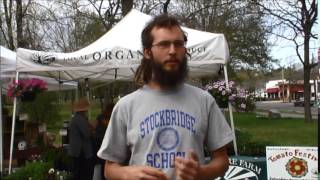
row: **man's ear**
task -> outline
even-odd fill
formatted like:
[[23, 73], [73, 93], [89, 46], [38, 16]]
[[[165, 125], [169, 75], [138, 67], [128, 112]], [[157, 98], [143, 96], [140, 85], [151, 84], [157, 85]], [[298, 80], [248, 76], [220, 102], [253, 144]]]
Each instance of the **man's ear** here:
[[188, 50], [185, 46], [184, 51], [185, 49], [185, 54], [189, 53], [188, 52]]
[[151, 53], [152, 55], [151, 50], [152, 49], [146, 48], [145, 48], [143, 52], [144, 53], [144, 57], [148, 59], [151, 59]]

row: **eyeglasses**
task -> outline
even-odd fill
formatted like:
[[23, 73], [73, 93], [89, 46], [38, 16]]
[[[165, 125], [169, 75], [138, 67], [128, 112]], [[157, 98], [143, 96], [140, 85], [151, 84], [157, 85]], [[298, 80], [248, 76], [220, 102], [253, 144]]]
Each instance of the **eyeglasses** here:
[[170, 45], [173, 44], [175, 48], [184, 48], [186, 43], [184, 40], [176, 40], [174, 41], [161, 41], [155, 44], [152, 44], [152, 46], [155, 46], [161, 49], [168, 49], [172, 46]]

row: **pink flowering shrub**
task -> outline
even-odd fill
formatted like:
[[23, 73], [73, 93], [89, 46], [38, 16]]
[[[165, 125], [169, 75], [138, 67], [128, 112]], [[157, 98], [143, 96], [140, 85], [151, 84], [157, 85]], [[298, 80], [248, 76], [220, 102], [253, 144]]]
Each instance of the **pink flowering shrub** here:
[[220, 108], [224, 108], [228, 107], [228, 102], [231, 101], [236, 93], [236, 89], [234, 86], [234, 82], [232, 81], [229, 82], [229, 89], [226, 88], [226, 86], [225, 81], [218, 81], [214, 82], [207, 84], [205, 88], [215, 99]]
[[217, 81], [209, 83], [205, 86], [205, 90], [207, 90], [215, 99], [220, 108], [227, 108], [228, 106], [228, 102], [230, 102], [234, 108], [238, 111], [253, 111], [255, 108], [254, 100], [249, 94], [247, 90], [241, 89], [236, 88], [235, 83], [234, 81], [229, 81], [229, 88], [226, 87], [226, 85], [225, 81]]
[[16, 81], [9, 85], [7, 93], [7, 96], [12, 98], [15, 97], [19, 97], [23, 96], [24, 93], [28, 92], [39, 93], [44, 91], [47, 90], [47, 83], [41, 79], [33, 78], [32, 79], [20, 80], [16, 83]]
[[235, 97], [231, 103], [236, 110], [239, 111], [244, 111], [248, 112], [249, 111], [253, 111], [255, 108], [254, 98], [248, 93], [249, 92], [243, 89], [239, 89], [236, 96]]

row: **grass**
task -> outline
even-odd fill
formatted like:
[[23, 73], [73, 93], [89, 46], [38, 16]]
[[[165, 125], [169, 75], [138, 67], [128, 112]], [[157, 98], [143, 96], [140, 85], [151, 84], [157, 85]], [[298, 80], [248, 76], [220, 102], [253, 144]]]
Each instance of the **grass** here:
[[235, 127], [247, 131], [251, 135], [251, 139], [256, 142], [263, 141], [271, 142], [274, 144], [284, 146], [317, 146], [317, 131], [317, 122], [309, 123], [305, 123], [303, 119], [289, 118], [271, 119], [263, 117], [256, 117], [256, 113], [234, 113], [234, 123]]
[[[258, 142], [268, 142], [273, 143], [270, 145], [293, 146], [317, 146], [317, 122], [306, 124], [303, 119], [288, 118], [272, 119], [267, 118], [263, 117], [256, 117], [256, 113], [234, 113], [234, 121], [235, 127], [245, 131], [250, 134], [251, 141]], [[90, 115], [90, 122], [94, 122], [96, 117], [100, 112], [100, 104], [98, 103], [91, 102]], [[63, 104], [60, 113], [64, 121], [71, 119], [71, 105]], [[62, 121], [60, 128], [52, 128], [48, 127], [48, 130], [57, 134], [56, 137], [56, 143], [61, 143], [61, 138], [59, 134], [59, 130], [62, 126]], [[229, 112], [225, 114], [228, 116]]]
[[[292, 113], [300, 115], [304, 115], [304, 112], [300, 111], [290, 110], [283, 109], [279, 109], [279, 112], [282, 113]], [[256, 109], [255, 112], [268, 113], [268, 110], [258, 109]]]

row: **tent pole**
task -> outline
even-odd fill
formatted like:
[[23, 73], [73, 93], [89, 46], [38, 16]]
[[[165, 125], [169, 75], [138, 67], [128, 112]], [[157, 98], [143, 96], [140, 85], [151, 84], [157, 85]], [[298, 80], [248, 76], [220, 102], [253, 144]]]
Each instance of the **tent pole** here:
[[61, 103], [62, 102], [61, 97], [61, 88], [62, 80], [61, 82], [60, 72], [62, 71], [59, 71], [59, 75], [58, 80], [59, 84], [58, 91], [58, 102]]
[[[9, 174], [11, 174], [12, 162], [13, 145], [14, 141], [15, 127], [16, 116], [17, 102], [17, 97], [14, 97], [14, 104], [12, 118], [12, 125], [11, 136], [10, 147], [10, 151], [9, 168]], [[16, 72], [15, 83], [18, 83], [18, 79], [19, 73], [18, 71]]]
[[75, 90], [75, 100], [73, 101], [78, 101], [79, 97], [79, 88], [80, 84], [79, 86], [79, 81], [77, 81], [77, 88]]
[[2, 82], [0, 85], [0, 107], [1, 111], [0, 116], [0, 177], [2, 177], [3, 167], [3, 130], [2, 132], [3, 128], [3, 115], [2, 111], [3, 113], [2, 108]]
[[[230, 122], [233, 133], [234, 138], [233, 139], [233, 143], [234, 147], [235, 155], [238, 155], [237, 148], [236, 138], [235, 134], [235, 130], [233, 118], [232, 106], [230, 102], [228, 102], [229, 114], [230, 118]], [[224, 77], [225, 75], [226, 88], [229, 89], [229, 82], [228, 77], [226, 64], [222, 65], [224, 66]]]
[[[85, 78], [85, 86], [86, 96], [89, 103], [90, 103], [90, 99], [89, 84], [89, 78]], [[91, 118], [91, 108], [89, 108], [88, 112], [88, 116], [90, 120]]]
[[2, 104], [2, 80], [1, 73], [2, 75], [1, 66], [2, 60], [1, 58], [0, 69], [0, 111], [1, 109], [0, 118], [0, 177], [2, 177], [3, 173], [2, 174], [3, 170], [3, 114], [2, 107], [3, 109]]
[[[2, 104], [2, 81], [1, 79], [0, 81], [0, 111], [1, 109], [0, 118], [0, 177], [2, 177], [3, 167], [3, 114], [2, 107], [3, 109]], [[0, 65], [0, 73], [1, 75], [1, 67]], [[0, 80], [2, 76], [0, 75]]]

